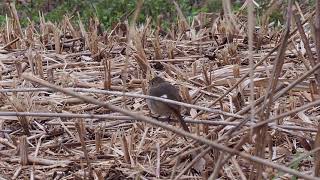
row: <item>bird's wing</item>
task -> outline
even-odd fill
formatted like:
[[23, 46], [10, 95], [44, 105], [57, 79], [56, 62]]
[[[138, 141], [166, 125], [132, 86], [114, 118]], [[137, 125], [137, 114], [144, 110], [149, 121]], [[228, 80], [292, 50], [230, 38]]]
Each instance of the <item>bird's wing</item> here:
[[[169, 83], [165, 82], [166, 83], [162, 83], [157, 86], [150, 89], [150, 94], [153, 94], [154, 96], [161, 97], [177, 101], [181, 101], [182, 99], [177, 88]], [[180, 113], [180, 106], [178, 105], [167, 103], [167, 104], [172, 110], [174, 114], [178, 119], [180, 122], [182, 126], [185, 131], [190, 132], [189, 128], [188, 127], [182, 117]], [[164, 90], [165, 88], [165, 92]]]
[[169, 83], [165, 82], [166, 83], [162, 83], [154, 87], [150, 88], [150, 94], [152, 94], [157, 97], [161, 97], [173, 100], [180, 101], [181, 101], [181, 98], [179, 94], [179, 90], [174, 86]]

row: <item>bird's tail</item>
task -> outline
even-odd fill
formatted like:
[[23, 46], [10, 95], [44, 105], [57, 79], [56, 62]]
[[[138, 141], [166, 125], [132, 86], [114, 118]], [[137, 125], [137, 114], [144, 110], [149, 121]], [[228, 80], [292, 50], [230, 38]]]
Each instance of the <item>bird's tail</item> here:
[[178, 119], [179, 120], [181, 125], [182, 125], [182, 127], [185, 131], [190, 132], [189, 128], [188, 127], [180, 113], [179, 111], [178, 113], [178, 111], [174, 109], [173, 111], [175, 115]]

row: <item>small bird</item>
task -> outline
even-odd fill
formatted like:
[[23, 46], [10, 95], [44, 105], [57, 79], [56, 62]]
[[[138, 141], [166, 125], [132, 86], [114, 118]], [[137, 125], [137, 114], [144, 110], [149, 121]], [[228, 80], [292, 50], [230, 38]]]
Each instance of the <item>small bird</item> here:
[[[163, 79], [163, 78], [156, 76], [149, 82], [148, 95], [170, 99], [170, 100], [181, 101], [182, 99], [179, 93], [179, 90], [173, 85]], [[188, 127], [182, 117], [180, 111], [181, 109], [179, 105], [169, 103], [165, 103], [163, 102], [150, 99], [147, 99], [147, 104], [152, 113], [154, 113], [160, 115], [169, 116], [173, 114], [177, 117], [185, 131], [190, 132], [189, 128]]]

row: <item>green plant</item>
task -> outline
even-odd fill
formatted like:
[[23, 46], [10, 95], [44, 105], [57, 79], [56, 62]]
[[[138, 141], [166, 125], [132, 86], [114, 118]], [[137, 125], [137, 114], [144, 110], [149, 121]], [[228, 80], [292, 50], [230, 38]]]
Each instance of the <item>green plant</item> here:
[[221, 11], [222, 7], [222, 1], [220, 0], [208, 0], [208, 6], [207, 4], [208, 8], [208, 11], [211, 12], [217, 12]]
[[284, 22], [283, 15], [283, 14], [280, 9], [276, 9], [278, 10], [274, 10], [270, 16], [269, 22], [278, 22], [278, 21], [282, 23]]
[[0, 26], [4, 24], [5, 22], [6, 17], [4, 15], [0, 15]]
[[[79, 13], [81, 19], [85, 25], [88, 25], [89, 18], [93, 16], [97, 16], [105, 28], [110, 28], [112, 24], [124, 19], [132, 17], [132, 12], [135, 10], [136, 0], [58, 0], [54, 1], [44, 0], [34, 0], [26, 4], [16, 3], [16, 6], [22, 27], [25, 27], [29, 22], [28, 18], [32, 21], [39, 22], [39, 12], [43, 12], [45, 19], [54, 22], [60, 22], [65, 14], [69, 14], [75, 18], [71, 19], [75, 22], [78, 18], [77, 14]], [[158, 15], [163, 15], [163, 24], [169, 24], [177, 19], [177, 13], [175, 7], [171, 1], [165, 0], [144, 0], [143, 6], [138, 18], [137, 23], [144, 23], [147, 17], [151, 17], [153, 25], [154, 25]], [[187, 19], [189, 19], [200, 12], [205, 12], [209, 10], [209, 6], [199, 7], [192, 7], [189, 0], [176, 0]], [[0, 3], [0, 7], [2, 4], [4, 8], [0, 8], [0, 16], [5, 16], [8, 12], [5, 7], [4, 3]], [[218, 9], [221, 5], [221, 1], [222, 0], [209, 0], [220, 4], [220, 6], [214, 7]], [[3, 21], [3, 17], [0, 17], [0, 22]]]

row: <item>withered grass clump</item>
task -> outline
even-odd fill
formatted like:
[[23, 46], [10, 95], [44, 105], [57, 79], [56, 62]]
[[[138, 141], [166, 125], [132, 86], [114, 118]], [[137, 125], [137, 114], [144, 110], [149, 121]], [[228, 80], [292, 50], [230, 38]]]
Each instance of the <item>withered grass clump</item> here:
[[[224, 1], [223, 14], [200, 13], [190, 21], [185, 17], [176, 1], [171, 1], [177, 12], [178, 22], [164, 29], [162, 16], [155, 17], [156, 26], [152, 29], [150, 17], [143, 25], [136, 26], [136, 20], [144, 1], [139, 1], [130, 21], [119, 22], [111, 31], [102, 31], [101, 24], [96, 17], [91, 17], [88, 28], [79, 19], [75, 25], [72, 20], [81, 18], [65, 15], [59, 23], [47, 22], [43, 14], [39, 12], [40, 24], [31, 23], [25, 28], [21, 28], [17, 11], [13, 2], [7, 2], [9, 13], [6, 22], [0, 29], [0, 179], [43, 179], [47, 178], [58, 179], [198, 179], [256, 179], [288, 178], [315, 179], [320, 176], [320, 156], [318, 152], [320, 144], [319, 112], [320, 54], [320, 4], [316, 4], [315, 10], [304, 12], [297, 1], [277, 4], [273, 2], [267, 5], [266, 13], [262, 18], [262, 25], [258, 29], [254, 9], [258, 4], [247, 1], [237, 14], [232, 14], [229, 1]], [[184, 102], [173, 102], [166, 99], [161, 101], [180, 104], [183, 108], [183, 115], [191, 130], [191, 134], [183, 131], [175, 120], [160, 117], [155, 120], [146, 106], [146, 94], [148, 81], [157, 74], [179, 87]], [[278, 7], [285, 12], [286, 22], [282, 27], [268, 24], [268, 13]]]

